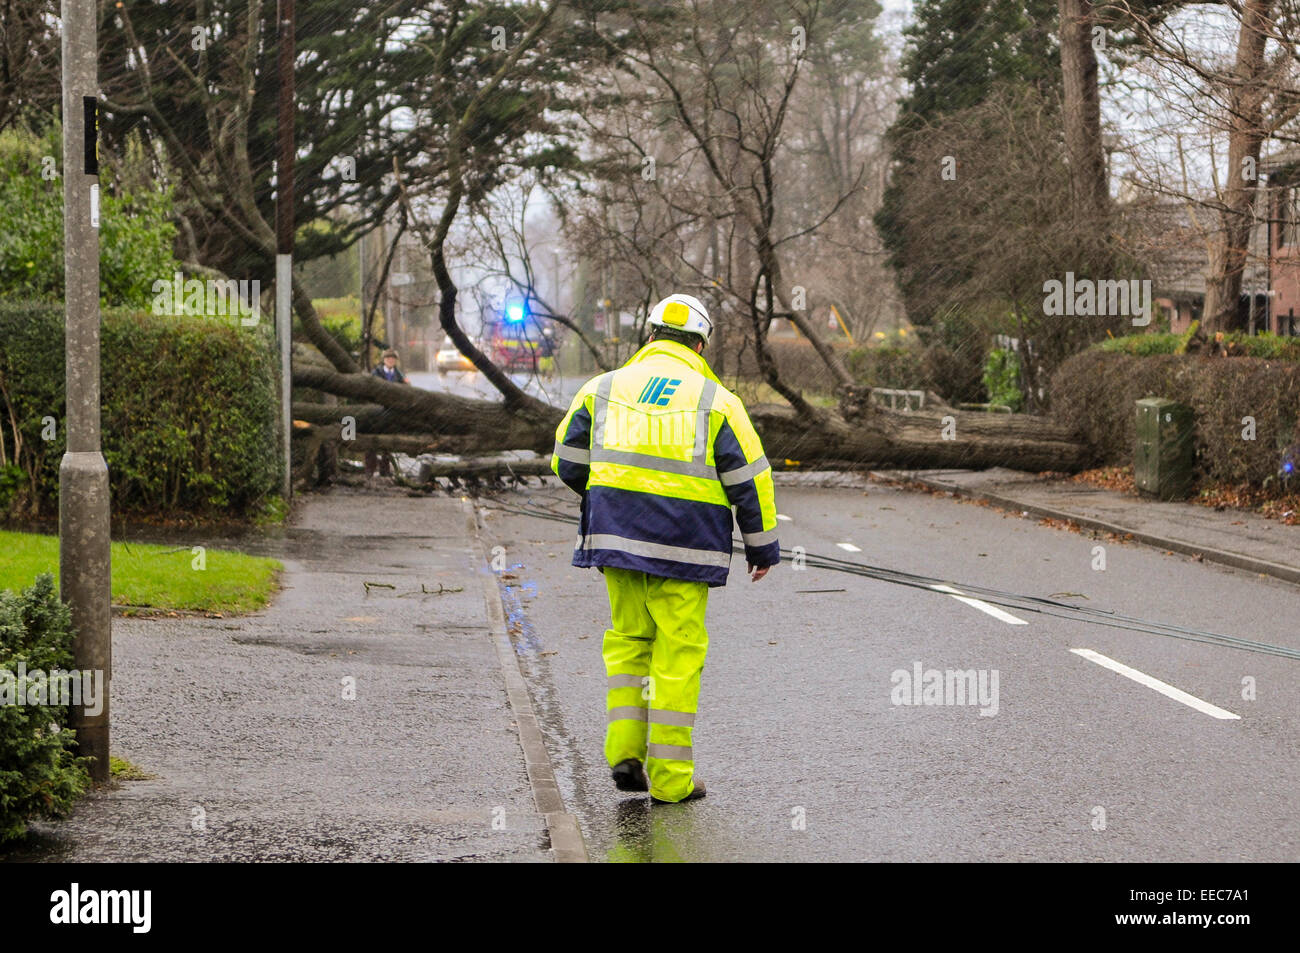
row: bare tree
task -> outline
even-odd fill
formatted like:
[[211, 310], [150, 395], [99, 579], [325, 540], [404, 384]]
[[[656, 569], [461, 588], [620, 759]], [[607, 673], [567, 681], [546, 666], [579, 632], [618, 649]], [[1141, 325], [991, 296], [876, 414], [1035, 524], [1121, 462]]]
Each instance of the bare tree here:
[[[865, 171], [859, 162], [815, 209], [795, 214], [785, 203], [781, 191], [791, 181], [787, 125], [811, 45], [828, 42], [825, 35], [833, 25], [820, 2], [724, 3], [693, 0], [670, 25], [636, 24], [637, 41], [627, 56], [643, 94], [629, 99], [631, 108], [601, 120], [593, 138], [622, 157], [623, 179], [610, 187], [614, 231], [633, 236], [624, 257], [647, 263], [646, 299], [657, 295], [668, 278], [681, 287], [681, 275], [714, 300], [720, 311], [720, 341], [735, 355], [737, 344], [752, 344], [764, 380], [809, 421], [826, 420], [826, 413], [783, 380], [766, 342], [773, 320], [785, 317], [801, 331], [829, 370], [834, 388], [852, 402], [860, 398], [854, 379], [808, 319], [804, 285], [790, 278], [789, 254], [796, 242], [825, 225], [861, 191]], [[747, 325], [739, 342], [733, 339], [732, 313], [743, 316]], [[592, 218], [610, 219], [608, 206]]]
[[1250, 235], [1255, 223], [1253, 214], [1262, 144], [1270, 132], [1264, 120], [1270, 74], [1265, 54], [1273, 0], [1244, 0], [1234, 66], [1228, 90], [1228, 159], [1220, 213], [1222, 225], [1222, 240], [1213, 244], [1206, 281], [1206, 295], [1202, 328], [1207, 333], [1225, 330], [1235, 324], [1243, 274], [1249, 250]]
[[[1300, 115], [1300, 91], [1297, 87], [1296, 27], [1298, 10], [1294, 0], [1244, 0], [1216, 7], [1235, 29], [1235, 50], [1229, 58], [1218, 47], [1198, 48], [1189, 41], [1179, 22], [1158, 14], [1148, 15], [1121, 0], [1116, 0], [1133, 25], [1140, 51], [1164, 71], [1165, 83], [1172, 77], [1175, 90], [1191, 89], [1180, 104], [1174, 102], [1178, 92], [1167, 92], [1154, 81], [1150, 89], [1164, 104], [1182, 112], [1186, 119], [1205, 128], [1209, 147], [1207, 158], [1212, 178], [1208, 192], [1196, 187], [1196, 175], [1183, 170], [1184, 185], [1170, 184], [1164, 175], [1147, 175], [1146, 186], [1156, 192], [1175, 195], [1212, 212], [1217, 221], [1207, 236], [1206, 294], [1200, 334], [1230, 329], [1236, 324], [1243, 274], [1250, 257], [1251, 237], [1259, 215], [1256, 210], [1260, 161], [1265, 143], [1281, 133]], [[1214, 138], [1227, 139], [1226, 165], [1219, 167]]]
[[50, 115], [58, 104], [60, 83], [58, 71], [59, 61], [58, 4], [50, 0], [0, 0], [0, 132], [19, 120], [25, 113]]
[[918, 306], [941, 315], [956, 303], [974, 321], [982, 358], [984, 344], [995, 332], [1017, 338], [1025, 377], [1023, 388], [1029, 409], [1042, 409], [1038, 393], [1061, 360], [1111, 332], [1120, 332], [1128, 317], [1115, 314], [1063, 314], [1046, 308], [1045, 281], [1065, 279], [1066, 272], [1109, 279], [1138, 277], [1135, 264], [1127, 260], [1122, 233], [1097, 233], [1097, 218], [1075, 218], [1072, 202], [1074, 179], [1061, 142], [1057, 104], [1037, 91], [1011, 87], [997, 91], [979, 105], [948, 114], [909, 133], [903, 143], [919, 173], [898, 183], [912, 216], [902, 227], [916, 231], [907, 237], [909, 247], [919, 250], [901, 266], [919, 276], [933, 275], [934, 290], [917, 295]]
[[[534, 199], [542, 189], [540, 182], [533, 180], [520, 185], [512, 194], [488, 196], [473, 209], [472, 226], [478, 241], [473, 251], [485, 273], [481, 281], [495, 281], [522, 291], [529, 301], [532, 315], [559, 324], [573, 334], [602, 370], [609, 370], [609, 364], [598, 345], [573, 318], [541, 291], [536, 257], [537, 249], [528, 229], [528, 214]], [[561, 208], [566, 194], [549, 194], [557, 208]]]
[[837, 25], [809, 47], [805, 78], [796, 88], [788, 122], [787, 147], [777, 166], [785, 186], [777, 217], [783, 231], [792, 231], [832, 195], [849, 194], [842, 208], [823, 224], [790, 243], [790, 258], [799, 263], [800, 279], [823, 314], [833, 305], [850, 332], [859, 339], [866, 338], [882, 323], [900, 324], [903, 312], [883, 245], [872, 220], [881, 203], [889, 162], [885, 134], [896, 114], [902, 85], [895, 56], [878, 36], [873, 20]]
[[1105, 158], [1101, 134], [1100, 96], [1098, 85], [1098, 67], [1093, 30], [1096, 23], [1092, 0], [1058, 0], [1063, 99], [1063, 122], [1071, 182], [1071, 198], [1076, 217], [1100, 225], [1104, 221], [1108, 199]]

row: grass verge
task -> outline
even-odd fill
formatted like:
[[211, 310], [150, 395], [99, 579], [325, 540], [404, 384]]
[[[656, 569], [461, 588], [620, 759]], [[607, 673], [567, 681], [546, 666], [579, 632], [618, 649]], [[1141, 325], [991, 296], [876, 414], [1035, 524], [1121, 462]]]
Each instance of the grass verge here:
[[[221, 613], [249, 612], [264, 608], [276, 586], [275, 575], [283, 566], [276, 560], [229, 551], [209, 549], [198, 555], [189, 547], [169, 547], [164, 545], [116, 542], [111, 544], [112, 573], [111, 596], [113, 605]], [[54, 536], [0, 530], [0, 551], [6, 555], [0, 566], [0, 589], [22, 590], [41, 572], [52, 572], [57, 584], [59, 569], [59, 540]]]

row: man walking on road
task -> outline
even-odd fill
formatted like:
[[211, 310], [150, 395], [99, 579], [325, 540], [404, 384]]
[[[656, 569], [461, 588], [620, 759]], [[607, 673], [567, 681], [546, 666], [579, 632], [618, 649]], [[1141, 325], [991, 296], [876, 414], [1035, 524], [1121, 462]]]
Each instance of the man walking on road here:
[[724, 388], [701, 355], [713, 327], [703, 304], [693, 296], [676, 294], [658, 303], [648, 318], [652, 337], [624, 366], [593, 378], [579, 390], [557, 431], [552, 470], [582, 498], [580, 528], [572, 565], [599, 568], [605, 577], [611, 609], [611, 628], [604, 633], [603, 651], [608, 684], [605, 754], [619, 790], [648, 791], [656, 803], [677, 802], [705, 797], [705, 785], [694, 777], [692, 734], [708, 640], [704, 622], [709, 587], [726, 584], [732, 548], [733, 506], [753, 582], [780, 562], [772, 472], [741, 400]]

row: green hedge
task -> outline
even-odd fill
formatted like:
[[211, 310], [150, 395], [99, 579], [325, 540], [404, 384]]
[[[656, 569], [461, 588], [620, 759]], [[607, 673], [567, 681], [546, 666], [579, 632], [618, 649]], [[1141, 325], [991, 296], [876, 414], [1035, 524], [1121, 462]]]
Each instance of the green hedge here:
[[[20, 662], [28, 673], [70, 670], [72, 666], [70, 613], [57, 596], [50, 574], [43, 574], [20, 595], [8, 590], [0, 591], [0, 671], [6, 673], [5, 691], [11, 696], [0, 703], [0, 843], [22, 835], [30, 818], [62, 816], [88, 785], [87, 759], [73, 756], [73, 734], [67, 727], [68, 708], [64, 706], [26, 704], [27, 700], [49, 701], [49, 695], [32, 697], [32, 681], [18, 679]], [[16, 703], [20, 692], [25, 704]]]
[[[1274, 360], [1300, 361], [1300, 338], [1267, 333], [1252, 335], [1241, 332], [1227, 332], [1224, 336], [1224, 341], [1245, 356]], [[1183, 353], [1194, 328], [1190, 328], [1182, 334], [1164, 333], [1135, 334], [1104, 341], [1096, 347], [1105, 352], [1145, 356]]]
[[[146, 313], [104, 312], [101, 339], [102, 435], [115, 512], [165, 509], [205, 515], [227, 510], [242, 516], [278, 489], [275, 356], [268, 323], [246, 329], [236, 319], [156, 316]], [[63, 313], [60, 305], [0, 304], [0, 431], [8, 468], [0, 460], [0, 514], [12, 517], [52, 515], [57, 512], [58, 469], [65, 446]], [[42, 439], [47, 416], [55, 419], [55, 439]], [[18, 440], [8, 419], [11, 412], [18, 423]]]
[[[1065, 361], [1052, 380], [1053, 415], [1061, 422], [1077, 428], [1104, 464], [1119, 465], [1132, 463], [1136, 433], [1135, 400], [1149, 396], [1164, 397], [1187, 404], [1195, 411], [1198, 474], [1203, 480], [1259, 486], [1276, 486], [1282, 465], [1289, 460], [1296, 465], [1300, 432], [1296, 419], [1300, 409], [1300, 364], [1287, 361], [1166, 354], [1142, 357], [1094, 347]], [[1243, 439], [1244, 417], [1255, 418], [1255, 440]]]
[[[46, 158], [62, 163], [62, 138], [57, 122], [39, 135], [11, 128], [0, 133], [0, 287], [7, 298], [56, 302], [62, 297], [64, 281], [63, 177], [43, 175]], [[108, 162], [101, 166], [100, 299], [108, 306], [145, 306], [151, 299], [152, 282], [159, 276], [170, 276], [179, 266], [172, 253], [176, 232], [171, 189], [150, 176], [150, 185], [133, 192], [115, 177], [115, 169]]]

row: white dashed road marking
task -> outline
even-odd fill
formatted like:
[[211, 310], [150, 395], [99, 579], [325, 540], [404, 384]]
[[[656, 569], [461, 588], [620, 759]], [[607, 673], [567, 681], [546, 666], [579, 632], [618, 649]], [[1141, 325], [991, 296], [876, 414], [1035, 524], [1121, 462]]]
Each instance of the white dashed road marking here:
[[780, 521], [791, 521], [792, 518], [784, 514], [777, 514], [776, 519]]
[[840, 548], [850, 552], [861, 552], [860, 548], [851, 543], [841, 542], [836, 544]]
[[1240, 716], [1202, 700], [1168, 684], [1090, 649], [1072, 648], [1071, 652], [1113, 671], [1212, 717], [1222, 720], [1240, 720]]
[[971, 597], [966, 596], [956, 589], [943, 585], [931, 585], [933, 590], [948, 594], [959, 601], [971, 606], [992, 616], [1006, 623], [1014, 625], [1028, 625], [1027, 621], [1016, 617], [993, 605]]

